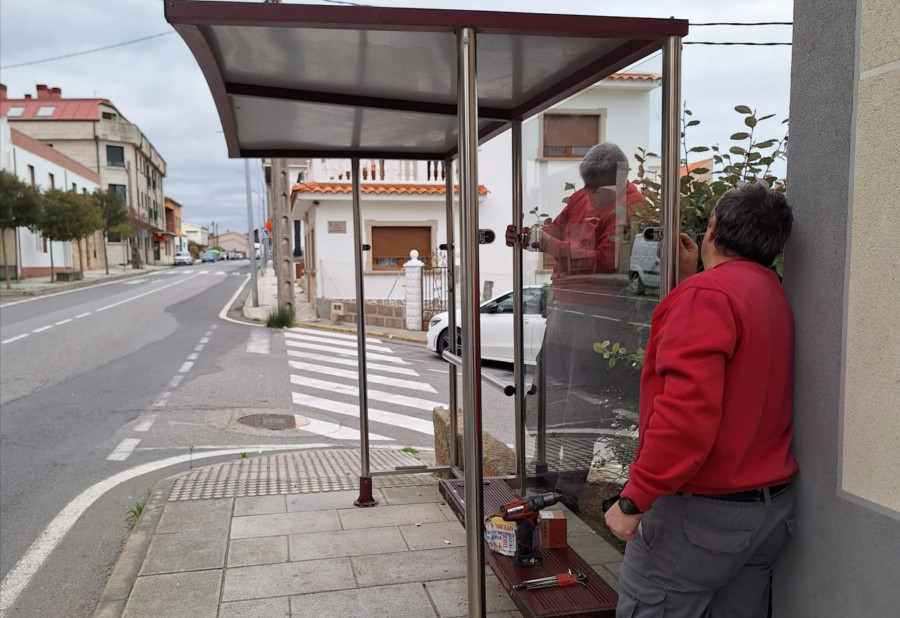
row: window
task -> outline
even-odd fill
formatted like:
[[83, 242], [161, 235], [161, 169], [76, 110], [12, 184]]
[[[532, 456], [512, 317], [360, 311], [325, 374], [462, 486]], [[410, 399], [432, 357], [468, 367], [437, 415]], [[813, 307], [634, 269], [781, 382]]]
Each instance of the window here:
[[109, 112], [102, 112], [102, 118], [105, 120], [116, 120], [116, 114]]
[[24, 106], [11, 106], [6, 115], [10, 118], [17, 118], [22, 117], [24, 112], [25, 108]]
[[28, 164], [28, 168], [29, 174], [31, 187], [34, 188], [35, 186], [35, 170], [34, 166]]
[[50, 118], [54, 116], [55, 110], [55, 106], [47, 106], [45, 105], [40, 107], [35, 115], [36, 118]]
[[123, 204], [127, 205], [126, 192], [126, 186], [119, 184], [109, 184], [108, 187], [109, 192], [118, 194]]
[[552, 113], [542, 116], [543, 132], [543, 151], [542, 156], [548, 158], [581, 158], [595, 145], [601, 142], [601, 114], [585, 114], [581, 113], [575, 114]]
[[431, 243], [431, 227], [372, 227], [372, 260], [373, 270], [399, 270], [409, 258], [410, 251], [414, 249], [418, 251], [420, 259], [428, 263], [432, 252]]
[[77, 186], [75, 182], [73, 182], [72, 185], [71, 189], [73, 192], [77, 192]]
[[112, 167], [125, 168], [124, 147], [118, 146], [106, 145], [107, 161], [107, 166]]
[[50, 186], [51, 189], [55, 189], [55, 178], [54, 174], [50, 173], [48, 174], [49, 178], [49, 182]]

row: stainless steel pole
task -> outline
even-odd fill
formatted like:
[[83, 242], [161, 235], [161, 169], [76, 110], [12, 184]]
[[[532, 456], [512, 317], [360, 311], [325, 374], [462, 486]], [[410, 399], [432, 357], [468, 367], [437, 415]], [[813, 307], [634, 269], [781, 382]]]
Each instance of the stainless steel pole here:
[[[448, 321], [449, 349], [452, 354], [458, 355], [459, 351], [457, 347], [456, 300], [456, 279], [455, 272], [456, 258], [453, 209], [453, 160], [448, 158], [445, 163], [446, 227], [446, 238]], [[448, 363], [449, 389], [449, 427], [450, 431], [449, 452], [451, 469], [458, 470], [460, 465], [457, 443], [458, 429], [458, 399], [457, 395], [458, 383], [457, 367], [453, 363]]]
[[256, 262], [253, 235], [254, 229], [253, 225], [252, 204], [250, 181], [250, 171], [249, 158], [244, 160], [247, 209], [248, 231], [248, 249], [250, 260], [250, 279], [252, 307], [259, 307]]
[[373, 496], [369, 460], [367, 380], [364, 279], [360, 200], [359, 159], [354, 157], [351, 161], [353, 223], [357, 317], [357, 334], [359, 387], [361, 465], [359, 496], [354, 505], [361, 507], [373, 506], [377, 504]]
[[[527, 480], [527, 473], [525, 465], [525, 398], [526, 394], [523, 339], [524, 335], [523, 298], [523, 243], [516, 243], [513, 247], [513, 307], [514, 331], [513, 335], [515, 400], [514, 406], [516, 470], [520, 498], [525, 496]], [[512, 220], [518, 235], [522, 234], [523, 210], [522, 143], [522, 120], [514, 120], [511, 127], [512, 203]]]
[[478, 125], [475, 30], [470, 28], [463, 28], [457, 31], [458, 56], [458, 91], [461, 261], [462, 272], [463, 398], [467, 560], [467, 595], [468, 617], [483, 617], [486, 612], [483, 529], [484, 509], [483, 505], [481, 364], [480, 357], [478, 207], [477, 162], [477, 129]]
[[662, 183], [663, 250], [661, 262], [660, 300], [673, 290], [678, 280], [678, 261], [680, 222], [680, 180], [679, 175], [681, 165], [679, 151], [680, 135], [681, 45], [682, 37], [667, 37], [662, 52], [663, 73], [662, 98]]

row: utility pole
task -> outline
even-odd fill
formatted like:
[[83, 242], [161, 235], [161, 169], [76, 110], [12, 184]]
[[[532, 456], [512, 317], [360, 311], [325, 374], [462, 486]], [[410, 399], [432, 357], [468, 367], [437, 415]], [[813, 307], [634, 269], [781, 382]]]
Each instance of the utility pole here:
[[252, 306], [255, 308], [259, 306], [256, 264], [256, 257], [253, 236], [254, 229], [253, 224], [251, 189], [250, 184], [249, 159], [244, 158], [247, 209], [248, 227], [248, 247], [250, 263], [250, 278]]
[[293, 258], [291, 247], [291, 222], [289, 201], [290, 191], [287, 163], [285, 159], [272, 159], [272, 189], [273, 201], [272, 205], [273, 237], [273, 266], [276, 275], [279, 306], [287, 307], [294, 311], [294, 290], [295, 284]]

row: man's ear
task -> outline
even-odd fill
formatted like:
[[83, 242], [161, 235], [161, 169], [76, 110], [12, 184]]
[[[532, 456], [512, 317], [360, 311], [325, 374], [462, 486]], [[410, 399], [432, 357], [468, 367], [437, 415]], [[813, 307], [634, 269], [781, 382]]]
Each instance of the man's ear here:
[[717, 224], [717, 220], [714, 214], [710, 219], [707, 232], [710, 240], [715, 240], [715, 235]]

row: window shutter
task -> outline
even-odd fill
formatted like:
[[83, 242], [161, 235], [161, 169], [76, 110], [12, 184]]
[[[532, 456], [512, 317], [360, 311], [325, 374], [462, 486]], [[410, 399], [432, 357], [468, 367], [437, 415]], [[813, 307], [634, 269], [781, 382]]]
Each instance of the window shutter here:
[[372, 256], [374, 269], [399, 269], [409, 258], [410, 251], [414, 249], [418, 251], [420, 259], [427, 262], [431, 259], [431, 227], [372, 227]]
[[547, 114], [543, 116], [544, 152], [544, 157], [581, 157], [593, 146], [597, 144], [600, 136], [600, 115]]

